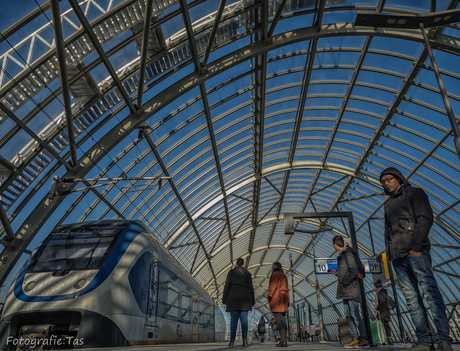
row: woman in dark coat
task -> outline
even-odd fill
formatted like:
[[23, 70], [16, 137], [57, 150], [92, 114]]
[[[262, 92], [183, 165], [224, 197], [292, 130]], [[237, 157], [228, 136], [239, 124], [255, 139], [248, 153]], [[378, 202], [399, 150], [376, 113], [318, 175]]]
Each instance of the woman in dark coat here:
[[258, 332], [261, 342], [264, 342], [264, 335], [266, 331], [266, 322], [264, 316], [261, 316], [261, 317], [258, 323]]
[[228, 346], [233, 347], [238, 323], [239, 319], [241, 323], [243, 346], [247, 346], [248, 318], [248, 311], [251, 311], [255, 301], [254, 289], [253, 287], [251, 274], [243, 267], [245, 261], [241, 258], [238, 258], [236, 262], [237, 266], [229, 271], [224, 288], [222, 301], [226, 306], [226, 311], [230, 312], [231, 320], [230, 326], [231, 330], [230, 337], [230, 342]]
[[374, 284], [376, 291], [377, 295], [376, 304], [377, 302], [376, 310], [378, 317], [383, 323], [385, 330], [387, 338], [387, 345], [393, 345], [391, 334], [391, 328], [389, 324], [391, 320], [391, 313], [388, 306], [388, 293], [386, 289], [382, 288], [382, 282], [379, 278]]
[[288, 311], [289, 301], [289, 290], [287, 278], [285, 275], [279, 262], [275, 262], [272, 266], [272, 273], [269, 280], [268, 297], [269, 306], [274, 318], [275, 318], [280, 337], [280, 342], [275, 346], [286, 347], [287, 345], [287, 335], [286, 312]]

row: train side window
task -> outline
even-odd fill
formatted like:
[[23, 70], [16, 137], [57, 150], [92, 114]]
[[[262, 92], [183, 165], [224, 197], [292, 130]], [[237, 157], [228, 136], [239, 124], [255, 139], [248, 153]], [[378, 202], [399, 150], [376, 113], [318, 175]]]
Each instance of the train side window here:
[[167, 287], [168, 288], [167, 295], [167, 311], [166, 313], [167, 317], [174, 319], [179, 319], [179, 309], [180, 293], [179, 288], [170, 282], [168, 282]]
[[188, 293], [184, 291], [182, 291], [181, 296], [181, 320], [184, 322], [190, 323], [191, 321], [191, 294]]
[[200, 301], [201, 306], [200, 311], [200, 315], [199, 324], [203, 327], [212, 327], [214, 323], [213, 321], [214, 319], [213, 305], [202, 299]]
[[132, 291], [138, 305], [140, 309], [143, 313], [147, 314], [148, 308], [148, 304], [150, 289], [150, 268], [153, 257], [151, 253], [147, 252], [142, 254], [132, 268], [128, 276]]

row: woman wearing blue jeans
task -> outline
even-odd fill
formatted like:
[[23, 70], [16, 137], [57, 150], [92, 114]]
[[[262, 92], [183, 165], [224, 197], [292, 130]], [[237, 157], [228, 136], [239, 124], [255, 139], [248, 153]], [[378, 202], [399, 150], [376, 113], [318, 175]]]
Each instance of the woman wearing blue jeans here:
[[230, 270], [227, 277], [224, 289], [222, 302], [226, 307], [226, 311], [230, 313], [231, 320], [230, 325], [230, 340], [229, 347], [233, 347], [236, 336], [236, 332], [238, 324], [238, 320], [240, 320], [243, 340], [243, 346], [247, 346], [248, 318], [248, 311], [251, 311], [255, 301], [254, 289], [252, 283], [252, 278], [250, 273], [243, 266], [245, 261], [241, 258], [238, 258], [236, 262], [236, 267]]

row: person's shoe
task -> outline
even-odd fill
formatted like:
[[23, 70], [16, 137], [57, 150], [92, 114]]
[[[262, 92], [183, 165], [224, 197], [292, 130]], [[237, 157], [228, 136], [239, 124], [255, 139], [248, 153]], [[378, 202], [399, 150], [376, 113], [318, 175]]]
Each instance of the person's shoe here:
[[387, 337], [387, 340], [386, 345], [393, 346], [394, 344], [392, 341], [392, 337]]
[[350, 342], [348, 344], [344, 345], [344, 348], [346, 348], [350, 349], [354, 347], [359, 341], [358, 338], [356, 338], [352, 337]]
[[248, 346], [248, 344], [247, 339], [243, 339], [243, 347]]
[[358, 339], [358, 343], [356, 343], [353, 347], [353, 348], [358, 349], [364, 348], [368, 348], [370, 347], [367, 339], [361, 337], [359, 338]]
[[410, 349], [407, 350], [410, 351], [434, 351], [434, 349], [433, 345], [426, 345], [420, 344], [416, 342], [417, 343], [414, 343]]
[[234, 338], [232, 341], [231, 339], [228, 345], [230, 347], [234, 347]]
[[437, 346], [435, 350], [436, 351], [453, 351], [453, 349], [451, 345], [443, 341], [440, 341]]
[[281, 341], [274, 346], [278, 347], [287, 347], [287, 343], [282, 341]]

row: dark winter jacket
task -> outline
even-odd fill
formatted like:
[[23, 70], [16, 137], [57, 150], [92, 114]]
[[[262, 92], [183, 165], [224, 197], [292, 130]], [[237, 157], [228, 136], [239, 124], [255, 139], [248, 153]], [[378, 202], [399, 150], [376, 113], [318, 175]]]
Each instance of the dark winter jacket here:
[[287, 312], [289, 304], [289, 290], [287, 278], [284, 273], [282, 269], [276, 268], [278, 269], [274, 269], [270, 277], [268, 291], [268, 300], [270, 309], [272, 313], [279, 312]]
[[259, 320], [258, 327], [258, 333], [261, 334], [266, 332], [266, 322], [264, 318], [263, 317]]
[[226, 312], [241, 310], [244, 311], [251, 311], [252, 307], [255, 303], [255, 297], [251, 274], [243, 267], [238, 266], [230, 270], [227, 277], [223, 293], [222, 303], [226, 305]]
[[361, 303], [360, 287], [357, 279], [358, 269], [355, 255], [358, 253], [352, 248], [347, 245], [339, 255], [337, 259], [338, 268], [337, 275], [338, 280], [337, 295], [337, 299], [350, 299]]
[[422, 189], [412, 187], [398, 169], [390, 167], [386, 169], [382, 172], [380, 177], [387, 174], [395, 175], [401, 179], [401, 186], [396, 194], [391, 194], [385, 188], [385, 193], [390, 196], [389, 200], [385, 203], [385, 235], [386, 249], [389, 259], [392, 260], [408, 256], [411, 250], [421, 252], [430, 257], [430, 249], [429, 232], [433, 222], [433, 214], [428, 197]]
[[377, 302], [378, 304], [376, 308], [380, 315], [380, 318], [386, 320], [390, 320], [391, 316], [391, 313], [388, 307], [387, 299], [388, 295], [388, 293], [386, 289], [380, 289], [377, 294]]

